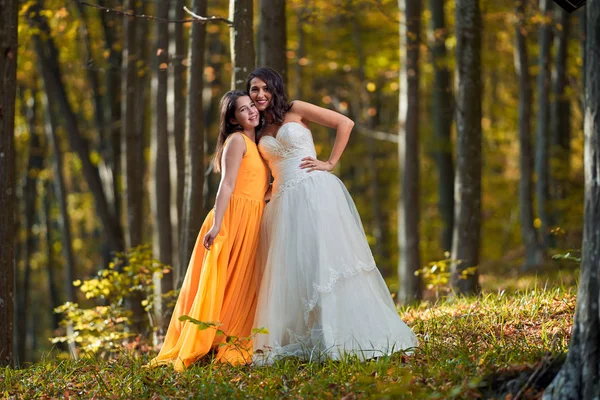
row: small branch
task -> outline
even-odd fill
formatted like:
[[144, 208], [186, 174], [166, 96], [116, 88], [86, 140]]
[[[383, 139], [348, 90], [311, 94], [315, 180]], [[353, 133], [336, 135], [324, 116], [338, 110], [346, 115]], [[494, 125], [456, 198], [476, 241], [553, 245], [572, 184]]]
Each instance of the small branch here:
[[371, 137], [375, 139], [396, 143], [400, 142], [397, 134], [392, 134], [385, 132], [373, 130], [361, 125], [355, 125], [357, 132], [365, 136]]
[[[399, 142], [399, 138], [397, 134], [391, 134], [386, 132], [378, 131], [369, 128], [363, 125], [359, 124], [355, 124], [355, 128], [358, 133], [375, 139], [397, 143]], [[340, 113], [344, 114], [340, 106], [340, 101], [337, 97], [332, 97], [332, 104], [336, 111]]]
[[156, 17], [151, 15], [137, 14], [106, 7], [96, 4], [92, 4], [84, 1], [76, 0], [79, 4], [98, 9], [102, 11], [115, 13], [121, 15], [137, 18], [169, 23], [198, 23], [221, 22], [225, 23], [230, 26], [234, 23], [226, 18], [213, 16], [209, 17], [203, 17], [196, 14], [184, 7], [184, 10], [194, 18], [188, 19], [175, 20]]
[[200, 22], [204, 23], [209, 22], [223, 22], [231, 26], [233, 25], [233, 22], [229, 20], [222, 17], [214, 17], [216, 16], [208, 17], [203, 17], [196, 14], [190, 10], [185, 6], [183, 8], [187, 13], [193, 17], [196, 22]]

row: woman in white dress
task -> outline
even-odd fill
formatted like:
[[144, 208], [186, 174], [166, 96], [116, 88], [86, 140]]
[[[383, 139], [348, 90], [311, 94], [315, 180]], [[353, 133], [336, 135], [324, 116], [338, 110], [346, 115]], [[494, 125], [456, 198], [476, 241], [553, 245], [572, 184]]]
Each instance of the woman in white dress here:
[[[262, 218], [257, 263], [261, 281], [254, 326], [267, 328], [269, 334], [257, 334], [253, 340], [254, 354], [253, 360], [257, 365], [268, 364], [281, 357], [296, 356], [309, 361], [319, 361], [353, 355], [363, 360], [417, 347], [417, 339], [409, 327], [400, 319], [387, 287], [375, 264], [356, 208], [345, 186], [331, 171], [339, 160], [348, 141], [354, 123], [342, 114], [300, 101], [288, 104], [280, 75], [270, 68], [258, 68], [248, 76], [247, 89], [263, 119], [259, 145], [259, 151], [268, 164], [274, 177], [270, 201], [267, 205]], [[334, 146], [328, 161], [317, 160], [309, 122], [320, 124], [337, 130]]]

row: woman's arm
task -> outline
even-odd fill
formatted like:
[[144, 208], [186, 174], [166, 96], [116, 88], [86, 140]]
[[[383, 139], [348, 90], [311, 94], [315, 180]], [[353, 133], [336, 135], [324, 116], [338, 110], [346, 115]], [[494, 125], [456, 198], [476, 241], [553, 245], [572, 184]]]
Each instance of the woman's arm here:
[[213, 225], [207, 234], [205, 235], [203, 243], [206, 248], [209, 249], [220, 230], [223, 219], [232, 193], [235, 187], [236, 180], [241, 162], [246, 150], [246, 146], [244, 138], [239, 134], [232, 134], [232, 136], [226, 144], [223, 152], [222, 161], [222, 173], [220, 183], [216, 197], [214, 219]]
[[310, 157], [305, 157], [300, 168], [308, 168], [309, 171], [316, 170], [326, 170], [331, 171], [335, 166], [339, 160], [348, 142], [354, 123], [352, 120], [340, 113], [330, 110], [302, 101], [294, 101], [292, 109], [290, 111], [300, 116], [303, 120], [307, 120], [328, 127], [336, 129], [336, 138], [329, 158], [327, 162], [323, 162]]

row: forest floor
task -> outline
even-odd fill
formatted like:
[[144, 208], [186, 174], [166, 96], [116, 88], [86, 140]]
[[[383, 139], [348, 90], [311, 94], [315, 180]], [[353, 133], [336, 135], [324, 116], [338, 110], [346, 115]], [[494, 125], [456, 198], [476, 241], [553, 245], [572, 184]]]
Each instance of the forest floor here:
[[478, 297], [440, 300], [401, 310], [401, 317], [419, 336], [420, 346], [412, 355], [396, 355], [366, 362], [347, 360], [317, 364], [288, 359], [269, 367], [234, 367], [216, 364], [208, 360], [197, 363], [183, 373], [175, 373], [167, 368], [148, 370], [141, 368], [150, 355], [125, 354], [109, 360], [93, 358], [74, 360], [51, 357], [22, 369], [0, 369], [0, 397], [8, 399], [33, 398], [150, 398], [211, 398], [228, 399], [254, 398], [277, 399], [281, 398], [358, 399], [369, 398], [386, 399], [449, 399], [458, 398], [538, 399], [557, 371], [568, 345], [576, 300], [575, 278], [578, 271], [571, 268], [536, 274], [522, 275], [518, 270], [506, 271], [488, 265], [489, 272], [482, 271], [483, 294]]

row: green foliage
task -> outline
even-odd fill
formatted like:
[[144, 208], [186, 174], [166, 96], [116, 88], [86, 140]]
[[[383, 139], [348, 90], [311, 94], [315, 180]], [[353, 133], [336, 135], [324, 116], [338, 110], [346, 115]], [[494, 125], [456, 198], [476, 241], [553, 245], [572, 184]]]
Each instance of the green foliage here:
[[[450, 279], [452, 274], [451, 269], [452, 264], [460, 264], [462, 260], [455, 260], [450, 257], [450, 253], [446, 251], [444, 259], [430, 262], [425, 266], [415, 272], [415, 275], [420, 276], [427, 289], [435, 291], [436, 298], [440, 296], [440, 294], [448, 293], [451, 291], [450, 284]], [[460, 279], [466, 279], [477, 271], [477, 266], [475, 266], [463, 269], [460, 274]]]
[[[149, 245], [141, 245], [125, 252], [118, 253], [107, 269], [99, 270], [96, 277], [83, 281], [75, 281], [73, 285], [78, 286], [87, 299], [98, 301], [104, 303], [91, 308], [80, 308], [79, 304], [68, 302], [56, 308], [55, 312], [63, 314], [62, 326], [66, 328], [66, 335], [52, 338], [52, 343], [75, 343], [82, 353], [109, 355], [113, 353], [124, 345], [127, 339], [137, 336], [139, 332], [132, 331], [132, 325], [133, 313], [127, 309], [127, 304], [140, 299], [144, 310], [148, 312], [153, 308], [154, 290], [153, 276], [162, 278], [164, 274], [169, 273], [170, 267], [153, 258]], [[175, 298], [177, 294], [173, 291], [162, 295], [165, 301]]]
[[580, 250], [571, 250], [564, 253], [553, 254], [552, 259], [559, 260], [566, 260], [574, 262], [578, 264], [581, 263], [581, 258], [580, 254], [581, 254]]
[[216, 329], [216, 335], [224, 338], [223, 342], [219, 343], [219, 347], [223, 346], [227, 344], [234, 344], [237, 346], [248, 346], [241, 343], [243, 343], [253, 339], [256, 335], [261, 334], [268, 334], [269, 330], [263, 327], [259, 328], [252, 328], [252, 335], [248, 337], [240, 337], [229, 335], [222, 330], [218, 328], [221, 324], [217, 322], [207, 322], [201, 321], [187, 315], [179, 316], [179, 321], [187, 321], [197, 326], [199, 330], [205, 330], [211, 328]]

